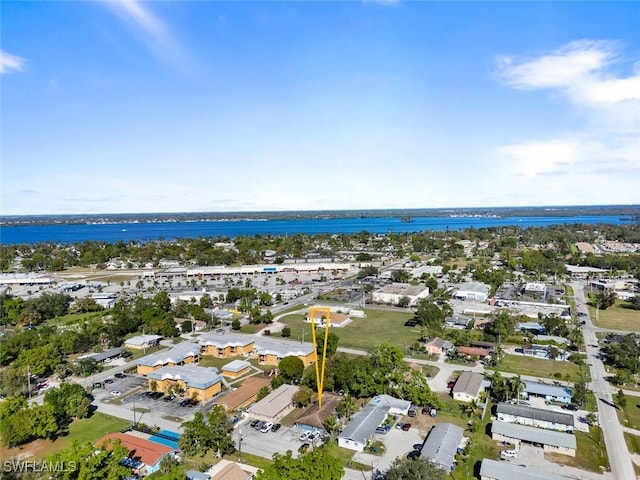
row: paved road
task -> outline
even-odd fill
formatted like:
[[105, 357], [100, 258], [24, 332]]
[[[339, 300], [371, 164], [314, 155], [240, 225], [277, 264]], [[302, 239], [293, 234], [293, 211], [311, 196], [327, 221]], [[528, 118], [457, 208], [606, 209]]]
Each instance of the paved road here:
[[582, 284], [575, 282], [571, 284], [574, 291], [576, 305], [579, 312], [583, 312], [586, 316], [581, 316], [585, 321], [583, 329], [585, 348], [590, 367], [591, 379], [590, 388], [596, 397], [599, 415], [599, 420], [603, 433], [611, 470], [615, 479], [632, 479], [636, 478], [631, 458], [623, 434], [623, 430], [618, 420], [615, 407], [612, 398], [612, 388], [606, 380], [607, 374], [604, 364], [598, 356], [598, 348], [591, 345], [597, 345], [596, 331], [600, 331], [593, 324], [589, 315]]

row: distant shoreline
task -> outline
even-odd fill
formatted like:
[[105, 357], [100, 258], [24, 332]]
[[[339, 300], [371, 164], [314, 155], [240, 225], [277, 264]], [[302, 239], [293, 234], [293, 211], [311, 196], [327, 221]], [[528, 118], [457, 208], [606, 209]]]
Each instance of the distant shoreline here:
[[637, 221], [640, 217], [640, 205], [595, 205], [591, 206], [563, 206], [456, 208], [341, 210], [290, 211], [222, 212], [144, 213], [108, 214], [28, 215], [0, 216], [0, 226], [59, 225], [133, 224], [146, 223], [205, 222], [225, 222], [287, 220], [301, 220], [400, 217], [406, 219], [425, 217], [471, 218], [501, 218], [521, 216], [532, 217], [558, 217], [616, 215], [627, 217], [629, 221]]

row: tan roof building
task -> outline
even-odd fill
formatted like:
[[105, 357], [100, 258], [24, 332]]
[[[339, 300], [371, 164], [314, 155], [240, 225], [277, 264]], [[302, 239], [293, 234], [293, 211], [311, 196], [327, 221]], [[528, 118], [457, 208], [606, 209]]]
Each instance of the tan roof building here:
[[264, 398], [249, 408], [248, 413], [253, 417], [264, 420], [273, 421], [284, 416], [293, 409], [293, 397], [300, 389], [296, 386], [285, 384], [279, 387]]
[[464, 371], [458, 378], [452, 390], [453, 398], [458, 401], [471, 402], [478, 399], [481, 391], [484, 378], [482, 374], [468, 371]]
[[236, 389], [229, 392], [215, 401], [215, 404], [224, 406], [227, 411], [235, 411], [243, 409], [255, 401], [260, 390], [264, 387], [270, 385], [270, 378], [259, 376], [253, 376], [246, 379], [241, 386]]

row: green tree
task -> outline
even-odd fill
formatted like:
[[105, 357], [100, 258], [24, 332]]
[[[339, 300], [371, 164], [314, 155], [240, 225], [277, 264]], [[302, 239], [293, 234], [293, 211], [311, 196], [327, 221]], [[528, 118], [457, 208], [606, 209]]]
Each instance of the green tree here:
[[510, 396], [515, 398], [519, 402], [521, 399], [521, 394], [525, 387], [525, 383], [521, 380], [520, 375], [513, 377], [509, 380], [509, 388], [508, 386]]
[[597, 293], [592, 297], [592, 302], [595, 307], [604, 310], [614, 305], [617, 298], [615, 291], [605, 290]]
[[582, 381], [574, 383], [574, 387], [572, 400], [576, 405], [581, 406], [586, 403], [588, 390], [585, 382]]
[[257, 401], [258, 401], [268, 396], [271, 391], [271, 389], [267, 386], [263, 386], [258, 393], [257, 397]]
[[62, 356], [59, 350], [56, 346], [49, 344], [23, 351], [18, 357], [15, 363], [20, 366], [28, 366], [32, 375], [41, 376], [50, 374], [57, 365], [62, 362]]
[[354, 398], [347, 392], [342, 399], [338, 403], [336, 407], [336, 412], [340, 418], [344, 418], [349, 419], [353, 413], [357, 412], [357, 404]]
[[434, 303], [427, 299], [422, 299], [416, 312], [416, 319], [419, 325], [424, 326], [428, 329], [430, 336], [434, 336], [441, 335], [444, 327], [443, 323], [445, 316], [441, 309]]
[[273, 463], [257, 473], [254, 480], [340, 480], [344, 474], [344, 470], [339, 459], [330, 455], [324, 448], [315, 448], [306, 454], [294, 458], [290, 450], [284, 455], [276, 453], [273, 457]]
[[626, 397], [622, 389], [619, 389], [615, 396], [615, 402], [617, 406], [623, 409], [626, 407], [627, 401]]
[[287, 326], [281, 330], [281, 336], [285, 338], [287, 338], [291, 336], [291, 328]]
[[238, 319], [234, 319], [232, 322], [231, 326], [234, 331], [239, 331], [241, 328], [241, 324], [239, 320]]
[[[330, 332], [327, 339], [327, 349], [326, 354], [328, 358], [335, 354], [338, 348], [339, 338], [337, 334]], [[316, 335], [316, 345], [317, 351], [319, 356], [321, 356], [324, 345], [324, 331]]]
[[53, 408], [55, 414], [59, 424], [63, 425], [69, 422], [73, 418], [86, 418], [90, 412], [91, 399], [83, 387], [79, 384], [63, 382], [60, 387], [51, 389], [46, 392], [44, 399], [45, 404], [50, 404]]
[[131, 473], [131, 468], [120, 464], [121, 460], [127, 457], [129, 453], [119, 440], [115, 442], [111, 441], [105, 443], [99, 450], [89, 442], [81, 443], [74, 440], [69, 448], [54, 454], [51, 458], [52, 464], [66, 465], [68, 468], [53, 470], [47, 473], [48, 478], [58, 480], [117, 480], [128, 477]]
[[286, 382], [294, 382], [299, 381], [302, 377], [304, 370], [304, 364], [301, 359], [295, 356], [289, 356], [282, 359], [279, 363], [278, 367], [280, 375], [284, 378]]
[[189, 455], [200, 454], [205, 454], [210, 450], [214, 452], [217, 456], [233, 453], [235, 449], [231, 434], [232, 428], [228, 418], [223, 407], [216, 404], [209, 412], [206, 421], [204, 416], [201, 412], [197, 412], [194, 416], [193, 420], [183, 423], [183, 433], [180, 438], [179, 445], [182, 450]]
[[384, 476], [385, 480], [421, 480], [425, 479], [434, 480], [445, 480], [447, 472], [432, 462], [422, 458], [415, 459], [397, 458], [386, 472]]
[[336, 416], [332, 415], [331, 415], [329, 416], [328, 416], [323, 425], [325, 429], [332, 438], [340, 429], [340, 424]]
[[304, 407], [310, 404], [313, 398], [314, 394], [313, 390], [306, 386], [301, 386], [297, 392], [293, 395], [292, 400], [294, 404], [299, 407]]

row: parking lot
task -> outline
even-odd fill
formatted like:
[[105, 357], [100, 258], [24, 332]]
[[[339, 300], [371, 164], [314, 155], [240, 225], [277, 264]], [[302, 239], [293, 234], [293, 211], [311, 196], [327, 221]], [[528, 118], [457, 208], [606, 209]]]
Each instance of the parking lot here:
[[[145, 378], [131, 375], [127, 375], [123, 378], [116, 378], [112, 376], [101, 382], [95, 382], [92, 394], [95, 399], [102, 402], [109, 401], [117, 397], [110, 392], [120, 392], [120, 398], [124, 397], [128, 392], [135, 389], [143, 388], [148, 384]], [[103, 383], [103, 386], [98, 386], [99, 383]]]
[[[384, 443], [386, 450], [384, 454], [380, 456], [369, 454], [364, 452], [355, 454], [353, 460], [366, 465], [370, 465], [375, 469], [386, 471], [397, 457], [406, 458], [409, 453], [413, 450], [413, 445], [423, 443], [425, 435], [414, 425], [407, 431], [395, 428], [391, 428], [387, 434], [375, 434], [372, 440], [379, 440]], [[404, 418], [400, 421], [407, 421], [411, 422], [411, 418]]]
[[[240, 437], [242, 438], [242, 443], [241, 448], [242, 452], [248, 453], [265, 458], [272, 458], [274, 453], [286, 454], [287, 450], [291, 450], [294, 457], [298, 455], [298, 449], [306, 442], [299, 439], [302, 430], [283, 426], [276, 432], [271, 432], [263, 433], [250, 426], [250, 418], [238, 425], [234, 432], [234, 439], [237, 448]], [[322, 440], [319, 436], [313, 444], [314, 447], [320, 445]]]

